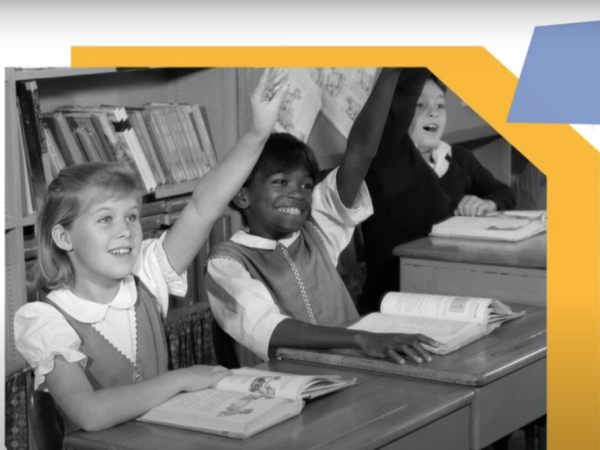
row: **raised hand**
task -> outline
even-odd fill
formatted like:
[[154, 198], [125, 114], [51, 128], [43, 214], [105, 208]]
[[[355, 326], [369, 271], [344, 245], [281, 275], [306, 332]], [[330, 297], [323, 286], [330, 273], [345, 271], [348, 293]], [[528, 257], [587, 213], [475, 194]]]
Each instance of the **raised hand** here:
[[263, 73], [255, 90], [250, 99], [252, 108], [252, 120], [251, 131], [260, 136], [268, 136], [271, 132], [277, 120], [282, 102], [289, 89], [288, 73], [288, 69], [280, 68], [266, 68]]

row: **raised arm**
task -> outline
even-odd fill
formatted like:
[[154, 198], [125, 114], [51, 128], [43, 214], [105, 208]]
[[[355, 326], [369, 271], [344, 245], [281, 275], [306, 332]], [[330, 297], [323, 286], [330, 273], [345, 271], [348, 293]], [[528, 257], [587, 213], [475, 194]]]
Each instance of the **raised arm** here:
[[337, 183], [340, 199], [346, 207], [350, 208], [355, 200], [370, 164], [377, 151], [392, 100], [394, 91], [401, 69], [397, 68], [383, 68], [366, 103], [357, 117], [350, 131], [346, 150], [344, 157], [337, 174]]
[[250, 130], [243, 135], [223, 160], [200, 179], [193, 193], [192, 198], [166, 237], [163, 245], [172, 267], [177, 273], [181, 273], [187, 268], [206, 240], [214, 223], [234, 195], [238, 192], [257, 161], [277, 119], [280, 107], [289, 86], [286, 69], [267, 69], [263, 72], [257, 87], [251, 97], [252, 115], [252, 124]]

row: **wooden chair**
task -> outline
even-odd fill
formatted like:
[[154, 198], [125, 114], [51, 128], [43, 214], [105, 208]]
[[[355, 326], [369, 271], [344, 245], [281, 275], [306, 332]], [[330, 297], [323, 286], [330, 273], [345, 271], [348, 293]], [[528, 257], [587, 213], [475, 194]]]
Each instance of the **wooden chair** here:
[[56, 407], [51, 395], [47, 392], [34, 390], [33, 375], [28, 377], [27, 394], [27, 403], [29, 422], [32, 429], [32, 433], [36, 446], [38, 450], [61, 450], [63, 442], [65, 428], [63, 419]]

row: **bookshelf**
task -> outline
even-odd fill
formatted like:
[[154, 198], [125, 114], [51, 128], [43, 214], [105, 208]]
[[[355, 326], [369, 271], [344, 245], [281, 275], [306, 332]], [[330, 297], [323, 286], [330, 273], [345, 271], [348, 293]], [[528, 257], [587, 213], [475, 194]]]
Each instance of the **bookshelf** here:
[[[66, 105], [97, 105], [104, 104], [134, 107], [140, 107], [149, 102], [166, 103], [194, 103], [205, 106], [218, 160], [222, 158], [238, 139], [237, 118], [238, 103], [237, 86], [237, 69], [204, 68], [184, 69], [149, 68], [144, 69], [92, 68], [49, 68], [33, 69], [5, 68], [5, 75], [5, 249], [5, 365], [7, 374], [25, 366], [25, 362], [15, 349], [13, 336], [12, 319], [17, 309], [27, 301], [27, 292], [25, 282], [25, 239], [34, 234], [36, 214], [26, 214], [22, 199], [21, 160], [17, 130], [20, 126], [17, 105], [16, 85], [18, 81], [36, 80], [42, 114]], [[155, 192], [147, 195], [148, 200], [162, 199], [191, 193], [195, 185], [194, 180], [177, 184], [159, 186]]]

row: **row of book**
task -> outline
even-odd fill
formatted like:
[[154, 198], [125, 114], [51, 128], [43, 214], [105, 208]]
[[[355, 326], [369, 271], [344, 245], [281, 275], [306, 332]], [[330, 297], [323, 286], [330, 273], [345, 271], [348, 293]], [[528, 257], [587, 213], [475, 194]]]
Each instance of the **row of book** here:
[[88, 161], [117, 161], [129, 163], [136, 171], [141, 185], [145, 191], [151, 192], [161, 185], [178, 183], [198, 179], [218, 163], [205, 108], [196, 104], [150, 103], [139, 108], [101, 105], [95, 106], [65, 106], [50, 112], [41, 112], [36, 80], [17, 82], [17, 107], [20, 117], [20, 126], [17, 130], [22, 159], [24, 203], [26, 212], [33, 213], [40, 207], [44, 197], [46, 187], [62, 168]]

